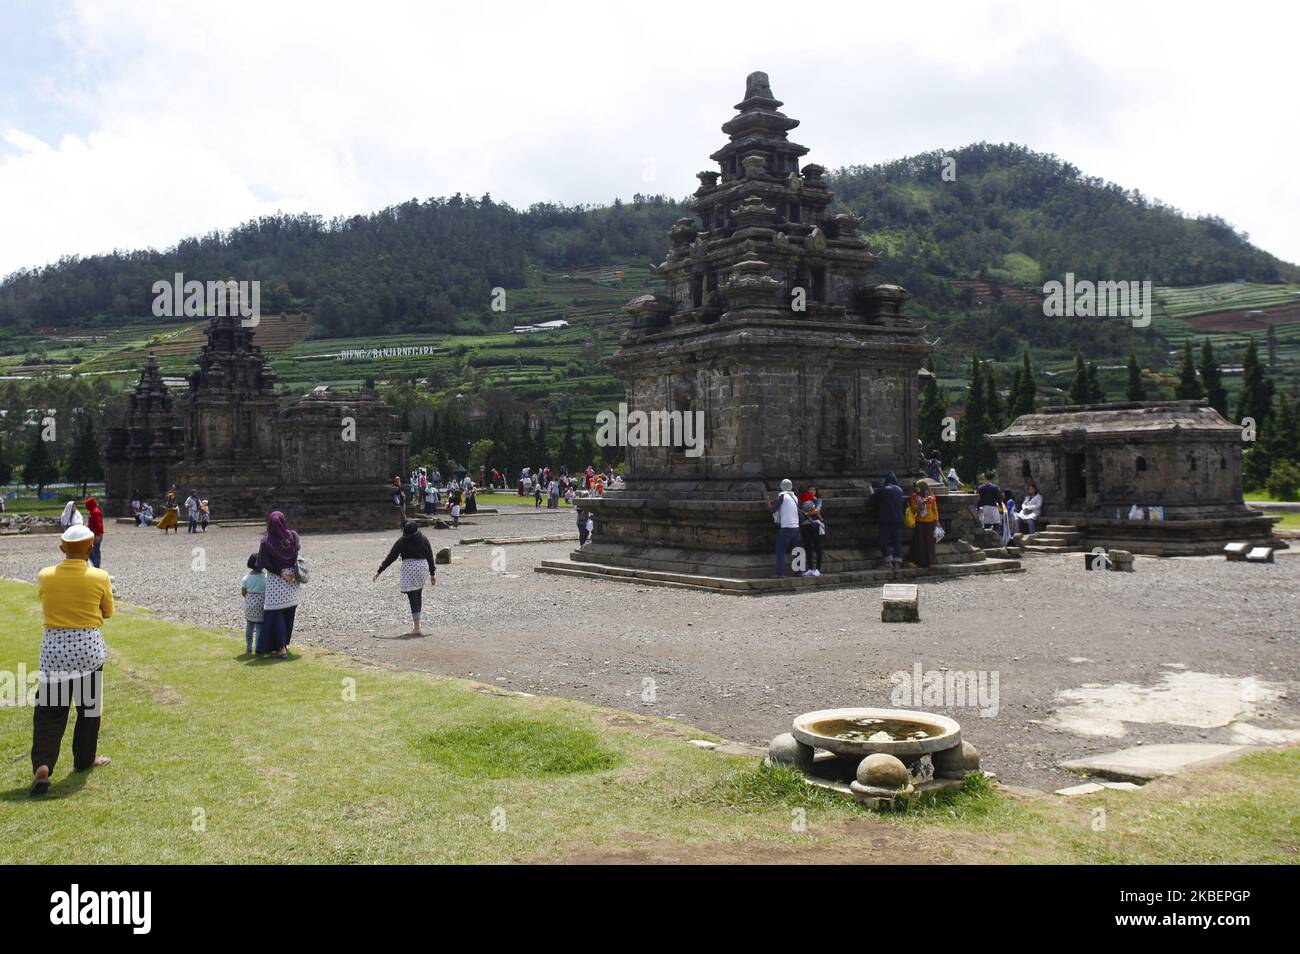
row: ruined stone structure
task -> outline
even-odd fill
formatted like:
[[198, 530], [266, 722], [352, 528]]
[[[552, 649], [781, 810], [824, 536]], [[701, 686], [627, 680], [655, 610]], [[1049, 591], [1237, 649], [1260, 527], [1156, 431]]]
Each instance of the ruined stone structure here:
[[[597, 528], [593, 542], [571, 556], [589, 571], [618, 568], [752, 580], [773, 576], [775, 525], [760, 499], [788, 476], [798, 485], [815, 483], [826, 502], [831, 531], [822, 579], [875, 568], [879, 560], [870, 485], [895, 470], [902, 481], [920, 465], [917, 429], [918, 372], [931, 349], [920, 324], [903, 314], [907, 294], [901, 287], [864, 281], [876, 260], [856, 231], [861, 219], [847, 212], [832, 214], [822, 166], [798, 163], [808, 150], [786, 137], [799, 123], [781, 112], [764, 73], [752, 73], [737, 115], [722, 127], [730, 141], [711, 156], [719, 170], [702, 172], [692, 207], [698, 219], [680, 219], [670, 230], [671, 249], [657, 271], [666, 293], [641, 297], [627, 305], [628, 329], [610, 362], [625, 385], [630, 412], [703, 414], [704, 448], [698, 456], [661, 438], [625, 449], [627, 489], [592, 503]], [[940, 549], [945, 562], [983, 559], [953, 535]], [[950, 525], [967, 510], [955, 498], [946, 502], [940, 516]]]
[[174, 410], [172, 397], [163, 380], [157, 359], [150, 353], [143, 365], [137, 385], [129, 395], [126, 416], [122, 425], [109, 428], [106, 434], [105, 461], [106, 495], [102, 504], [105, 514], [129, 515], [131, 499], [137, 491], [146, 499], [159, 499], [171, 481], [171, 470], [183, 456], [185, 443], [184, 430]]
[[[285, 406], [276, 393], [274, 372], [253, 340], [255, 327], [243, 325], [238, 317], [215, 317], [208, 322], [206, 343], [189, 378], [190, 392], [181, 402], [183, 426], [177, 425], [171, 399], [151, 356], [132, 398], [132, 414], [126, 427], [109, 431], [107, 493], [112, 515], [128, 515], [131, 492], [137, 485], [156, 505], [164, 489], [174, 485], [181, 500], [192, 488], [211, 501], [216, 520], [263, 519], [270, 510], [281, 509], [296, 528], [375, 528], [396, 525], [388, 485], [391, 476], [406, 473], [410, 435], [395, 431], [395, 416], [375, 391], [337, 392], [322, 387]], [[167, 442], [157, 436], [146, 446], [141, 435], [165, 433]], [[150, 480], [133, 483], [133, 474], [150, 474]]]
[[[1079, 527], [1088, 546], [1114, 547], [1154, 556], [1218, 552], [1228, 541], [1265, 542], [1271, 537], [1271, 519], [1243, 503], [1241, 469], [1242, 431], [1202, 400], [1049, 407], [1018, 418], [1004, 430], [987, 438], [997, 450], [999, 481], [1005, 486], [1022, 488], [1032, 480], [1043, 494], [1045, 522]], [[1132, 506], [1163, 507], [1164, 520], [1128, 520]]]

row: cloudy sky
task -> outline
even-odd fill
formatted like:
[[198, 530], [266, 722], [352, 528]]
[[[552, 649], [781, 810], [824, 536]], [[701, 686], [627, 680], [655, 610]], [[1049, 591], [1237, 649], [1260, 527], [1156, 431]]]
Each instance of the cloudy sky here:
[[1300, 262], [1300, 138], [1294, 44], [1300, 17], [1295, 4], [1215, 3], [820, 3], [530, 2], [441, 3], [244, 0], [155, 2], [5, 0], [0, 21], [0, 276], [64, 256], [169, 243], [277, 210], [345, 214], [457, 191], [525, 205], [535, 201], [606, 202], [640, 192], [685, 196], [717, 147], [749, 71], [766, 70], [787, 113], [803, 121], [793, 137], [812, 148], [809, 160], [834, 168], [982, 141], [1017, 141], [1194, 213], [1216, 212], [1282, 259]]

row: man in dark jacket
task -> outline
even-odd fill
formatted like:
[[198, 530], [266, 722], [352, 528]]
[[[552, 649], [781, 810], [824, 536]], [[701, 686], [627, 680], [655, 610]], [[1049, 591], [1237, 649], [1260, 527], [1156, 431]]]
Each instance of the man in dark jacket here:
[[877, 503], [878, 519], [880, 535], [880, 546], [887, 568], [894, 570], [900, 569], [903, 563], [902, 532], [904, 525], [904, 500], [902, 490], [893, 471], [887, 475], [884, 485], [875, 491], [874, 497]]

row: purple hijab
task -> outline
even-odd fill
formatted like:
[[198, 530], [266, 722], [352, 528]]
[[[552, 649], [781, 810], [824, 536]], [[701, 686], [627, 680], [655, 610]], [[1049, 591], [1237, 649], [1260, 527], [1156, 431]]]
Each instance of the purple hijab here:
[[261, 538], [260, 545], [262, 553], [281, 567], [287, 567], [295, 564], [299, 553], [299, 534], [289, 528], [284, 514], [278, 510], [269, 514], [266, 533]]

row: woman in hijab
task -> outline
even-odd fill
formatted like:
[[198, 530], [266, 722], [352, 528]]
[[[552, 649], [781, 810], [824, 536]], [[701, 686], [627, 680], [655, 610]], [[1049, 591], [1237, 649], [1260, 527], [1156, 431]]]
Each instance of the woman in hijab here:
[[74, 525], [82, 525], [84, 521], [81, 513], [77, 510], [75, 500], [69, 500], [65, 506], [60, 517], [60, 527], [65, 530]]
[[919, 568], [932, 567], [936, 561], [936, 545], [935, 530], [938, 518], [938, 500], [930, 490], [928, 481], [923, 477], [915, 482], [914, 491], [910, 499], [910, 505], [915, 514], [915, 523], [910, 554], [912, 563]]
[[431, 586], [436, 584], [435, 558], [431, 545], [414, 521], [408, 521], [403, 525], [402, 534], [394, 544], [372, 579], [375, 583], [386, 568], [399, 558], [402, 562], [400, 574], [400, 590], [407, 595], [414, 627], [406, 636], [421, 636], [422, 590], [427, 585]]
[[1006, 489], [1003, 493], [1003, 510], [1001, 514], [1002, 522], [1001, 530], [1003, 546], [1008, 545], [1016, 531], [1017, 523], [1016, 509], [1017, 505], [1013, 493]]
[[168, 528], [178, 533], [179, 512], [174, 491], [170, 491], [165, 495], [164, 504], [164, 514], [157, 524], [157, 528], [163, 529], [165, 535]]
[[954, 467], [949, 469], [946, 480], [949, 491], [953, 492], [960, 491], [961, 487], [961, 482]]
[[299, 583], [297, 574], [300, 540], [298, 533], [290, 529], [283, 512], [275, 511], [268, 516], [267, 530], [261, 538], [255, 569], [266, 571], [266, 588], [264, 602], [264, 618], [255, 649], [260, 656], [274, 654], [279, 659], [288, 658], [287, 647], [291, 640], [299, 598]]

